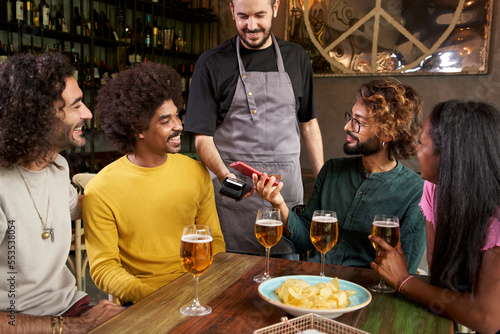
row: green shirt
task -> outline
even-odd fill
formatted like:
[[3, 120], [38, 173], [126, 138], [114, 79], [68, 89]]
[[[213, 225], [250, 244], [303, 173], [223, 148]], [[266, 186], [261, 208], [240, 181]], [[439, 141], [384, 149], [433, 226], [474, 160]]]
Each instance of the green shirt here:
[[408, 261], [408, 269], [411, 273], [415, 272], [419, 265], [426, 246], [425, 225], [424, 217], [418, 205], [422, 195], [424, 181], [414, 172], [404, 166], [399, 162], [393, 170], [382, 173], [373, 173], [366, 177], [367, 172], [362, 163], [361, 157], [331, 159], [325, 163], [317, 178], [312, 196], [307, 203], [304, 213], [299, 216], [291, 212], [288, 221], [288, 228], [292, 234], [291, 239], [294, 243], [298, 252], [304, 252], [310, 249], [314, 250], [308, 261], [320, 262], [320, 253], [315, 250], [310, 240], [309, 233], [312, 215], [315, 210], [332, 210], [336, 212], [339, 226], [339, 235], [337, 243], [326, 255], [325, 263], [347, 266], [368, 267], [375, 256], [375, 251], [367, 237], [371, 232], [372, 222], [375, 214], [388, 214], [400, 217], [401, 244]]

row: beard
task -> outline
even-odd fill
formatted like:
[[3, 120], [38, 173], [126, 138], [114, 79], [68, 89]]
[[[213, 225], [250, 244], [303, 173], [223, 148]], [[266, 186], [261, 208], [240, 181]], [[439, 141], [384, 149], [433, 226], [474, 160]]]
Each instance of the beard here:
[[76, 148], [81, 147], [85, 145], [85, 138], [83, 134], [79, 137], [75, 139], [73, 133], [75, 128], [79, 127], [84, 126], [84, 123], [80, 124], [76, 127], [65, 123], [62, 120], [56, 131], [55, 146], [60, 150], [64, 150], [70, 148]]
[[352, 143], [346, 142], [343, 147], [344, 153], [348, 155], [362, 155], [366, 156], [373, 155], [379, 153], [383, 149], [383, 145], [380, 143], [379, 138], [375, 137], [369, 137], [365, 142], [360, 143], [358, 138], [352, 132], [347, 132], [348, 135], [356, 140], [356, 143], [353, 145]]
[[[246, 28], [241, 31], [237, 29], [240, 38], [247, 47], [253, 49], [258, 49], [260, 48], [266, 43], [270, 36], [272, 31], [273, 24], [274, 18], [271, 21], [271, 26], [267, 29], [264, 28], [251, 30], [247, 29]], [[264, 35], [261, 41], [251, 41], [245, 38], [245, 33], [256, 33], [258, 32], [263, 32]]]

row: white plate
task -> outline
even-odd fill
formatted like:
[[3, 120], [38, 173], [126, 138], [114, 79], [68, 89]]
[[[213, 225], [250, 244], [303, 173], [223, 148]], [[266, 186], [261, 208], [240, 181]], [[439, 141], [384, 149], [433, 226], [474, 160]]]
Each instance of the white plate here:
[[314, 313], [330, 319], [333, 319], [345, 313], [360, 309], [368, 305], [371, 301], [372, 297], [370, 292], [366, 289], [354, 283], [340, 279], [338, 281], [342, 290], [353, 290], [357, 293], [349, 298], [351, 302], [349, 307], [337, 309], [322, 309], [306, 308], [284, 304], [275, 292], [275, 290], [283, 284], [286, 279], [301, 279], [313, 286], [320, 282], [326, 283], [332, 280], [333, 278], [320, 276], [298, 275], [293, 276], [286, 276], [274, 278], [260, 284], [258, 290], [260, 297], [271, 304], [276, 306], [295, 316], [300, 316], [310, 313]]

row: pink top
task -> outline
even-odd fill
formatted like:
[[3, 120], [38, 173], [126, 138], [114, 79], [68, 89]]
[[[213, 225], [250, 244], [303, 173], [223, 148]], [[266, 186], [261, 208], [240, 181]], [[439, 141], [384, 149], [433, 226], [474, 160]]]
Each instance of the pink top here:
[[[423, 193], [421, 201], [419, 204], [422, 211], [426, 219], [433, 224], [435, 230], [434, 213], [433, 204], [436, 185], [430, 182], [426, 181], [424, 183]], [[489, 230], [487, 238], [485, 245], [482, 249], [484, 251], [492, 248], [496, 246], [500, 246], [500, 220], [491, 216]]]

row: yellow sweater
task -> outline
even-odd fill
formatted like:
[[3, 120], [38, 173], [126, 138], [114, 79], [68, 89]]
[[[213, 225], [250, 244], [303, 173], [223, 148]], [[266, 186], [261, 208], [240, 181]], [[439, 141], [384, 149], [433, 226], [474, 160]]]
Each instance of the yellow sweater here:
[[184, 226], [195, 223], [209, 225], [213, 234], [214, 246], [213, 253], [224, 252], [225, 246], [215, 206], [212, 181], [207, 170], [201, 163], [180, 154], [169, 154], [167, 160], [162, 166], [154, 168], [145, 168], [134, 165], [125, 156], [107, 166], [92, 179], [87, 185], [83, 202], [83, 217], [91, 277], [100, 289], [117, 297], [123, 302], [137, 302], [151, 293], [186, 272], [180, 261], [180, 242]]

